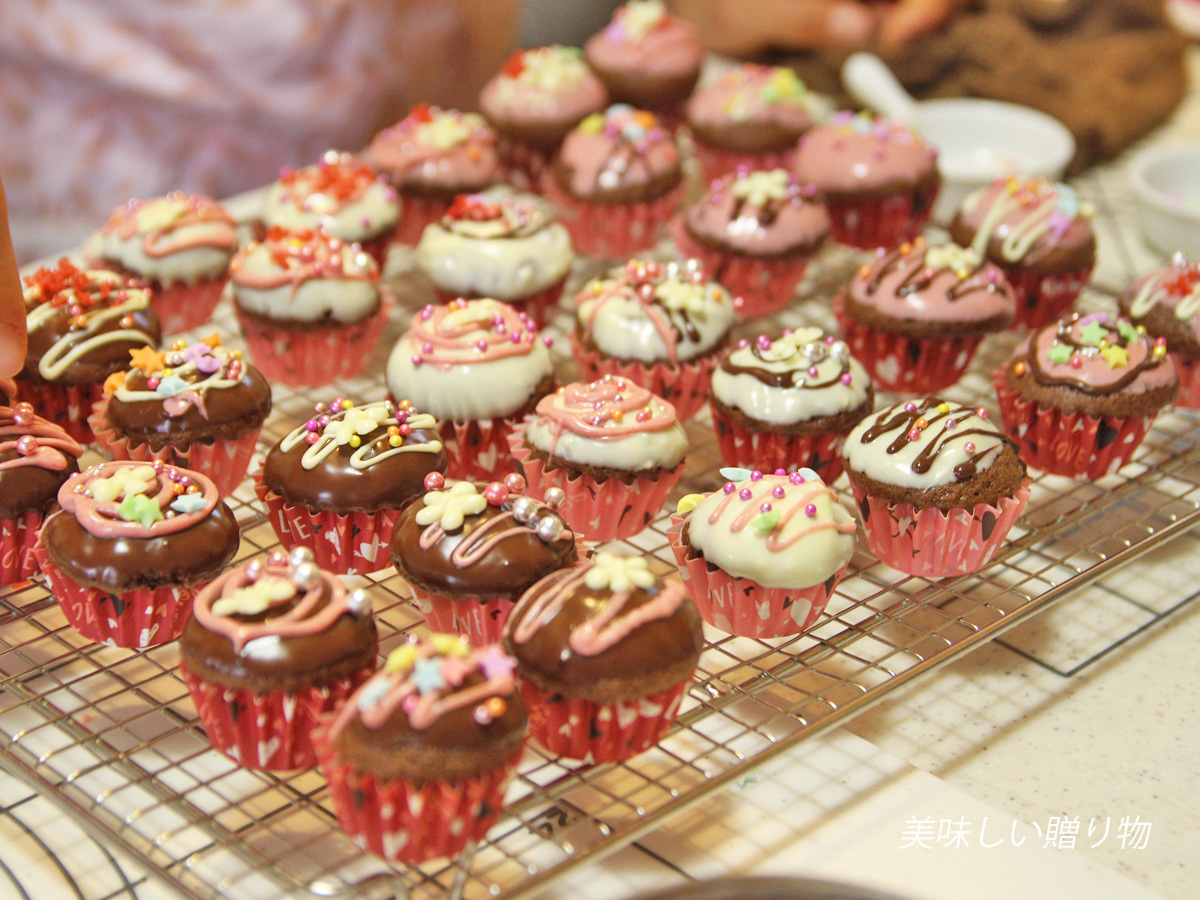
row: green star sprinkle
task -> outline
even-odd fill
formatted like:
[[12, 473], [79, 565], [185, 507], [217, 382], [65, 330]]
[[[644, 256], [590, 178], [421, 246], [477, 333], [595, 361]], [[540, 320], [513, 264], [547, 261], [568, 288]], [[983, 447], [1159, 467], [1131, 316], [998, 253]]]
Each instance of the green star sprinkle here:
[[753, 520], [752, 525], [758, 535], [765, 538], [774, 530], [780, 519], [780, 512], [773, 510], [769, 512], [761, 514]]
[[1117, 326], [1118, 332], [1123, 340], [1127, 342], [1131, 342], [1135, 340], [1137, 336], [1137, 331], [1131, 323], [1125, 320], [1119, 320]]
[[1072, 348], [1066, 344], [1061, 343], [1057, 343], [1052, 346], [1048, 352], [1048, 357], [1051, 362], [1057, 364], [1067, 364], [1072, 354]]
[[116, 510], [124, 521], [136, 521], [148, 527], [154, 523], [163, 519], [162, 513], [157, 501], [143, 494], [133, 494], [125, 497]]
[[1093, 320], [1080, 329], [1080, 339], [1086, 344], [1092, 346], [1098, 346], [1101, 340], [1105, 339], [1109, 332], [1097, 321]]

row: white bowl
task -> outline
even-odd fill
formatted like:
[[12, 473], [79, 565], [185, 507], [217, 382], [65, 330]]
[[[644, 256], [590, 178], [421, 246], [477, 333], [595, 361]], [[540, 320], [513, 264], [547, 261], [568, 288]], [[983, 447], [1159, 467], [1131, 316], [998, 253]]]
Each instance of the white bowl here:
[[1183, 144], [1150, 148], [1136, 155], [1129, 165], [1129, 178], [1137, 200], [1139, 223], [1147, 243], [1168, 256], [1180, 251], [1200, 256], [1200, 143]]
[[949, 99], [923, 102], [916, 105], [911, 121], [922, 137], [939, 150], [939, 170], [943, 178], [943, 185], [933, 215], [935, 221], [946, 224], [968, 194], [999, 177], [1009, 175], [1044, 176], [1052, 180], [1060, 180], [1075, 151], [1075, 142], [1069, 130], [1056, 119], [1042, 112], [1019, 105], [980, 99]]

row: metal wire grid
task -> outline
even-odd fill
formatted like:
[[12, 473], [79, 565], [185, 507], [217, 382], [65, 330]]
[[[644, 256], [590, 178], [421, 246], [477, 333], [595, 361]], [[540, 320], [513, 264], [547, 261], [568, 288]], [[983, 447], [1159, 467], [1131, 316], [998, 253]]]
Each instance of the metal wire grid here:
[[[1200, 423], [1187, 413], [1170, 413], [1158, 419], [1134, 464], [1094, 484], [1047, 476], [1036, 479], [1028, 509], [999, 558], [980, 574], [941, 581], [901, 576], [861, 549], [819, 626], [802, 636], [773, 640], [738, 638], [707, 628], [708, 645], [674, 731], [659, 746], [621, 765], [584, 766], [562, 762], [531, 747], [510, 793], [506, 814], [473, 856], [414, 867], [394, 867], [361, 853], [338, 829], [322, 779], [316, 771], [284, 776], [246, 771], [210, 749], [176, 670], [178, 655], [173, 645], [136, 653], [92, 644], [74, 633], [41, 583], [14, 586], [0, 593], [0, 763], [192, 898], [310, 895], [391, 895], [529, 898], [572, 864], [613, 851], [775, 753], [835, 726], [900, 686], [1027, 618], [1062, 596], [1200, 521]], [[390, 570], [353, 582], [372, 588], [384, 653], [423, 622], [402, 581]], [[692, 449], [677, 494], [717, 487], [720, 462], [709, 420], [705, 415], [688, 426]], [[947, 397], [991, 405], [990, 372], [1009, 352], [1017, 336], [990, 340], [969, 373]], [[277, 542], [247, 485], [230, 500], [244, 532], [239, 560], [269, 552]], [[280, 391], [259, 447], [265, 450], [333, 391]], [[826, 296], [856, 259], [836, 252], [822, 260], [808, 286], [815, 298]], [[665, 517], [627, 544], [670, 563]], [[811, 299], [780, 317], [780, 325], [830, 324], [827, 303]], [[343, 385], [341, 393], [359, 400], [377, 399], [384, 389], [378, 376]], [[226, 308], [217, 321], [226, 336], [238, 333]], [[1089, 304], [1111, 302], [1100, 290], [1089, 295]], [[381, 372], [387, 339], [371, 371]], [[1091, 193], [1105, 210], [1098, 183]]]

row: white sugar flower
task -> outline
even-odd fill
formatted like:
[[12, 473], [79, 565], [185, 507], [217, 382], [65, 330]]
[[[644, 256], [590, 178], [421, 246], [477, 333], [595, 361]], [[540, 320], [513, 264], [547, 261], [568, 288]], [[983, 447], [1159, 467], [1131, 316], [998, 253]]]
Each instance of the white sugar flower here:
[[228, 616], [235, 615], [252, 616], [260, 614], [272, 606], [291, 599], [297, 595], [297, 586], [290, 580], [277, 576], [268, 575], [244, 587], [235, 590], [228, 595], [218, 599], [213, 603], [212, 612], [214, 616]]
[[709, 285], [699, 284], [678, 280], [666, 280], [657, 286], [655, 294], [662, 305], [668, 310], [700, 315], [707, 313]]
[[448, 490], [427, 492], [424, 496], [424, 507], [415, 514], [416, 522], [421, 525], [430, 525], [438, 521], [446, 532], [461, 528], [466, 516], [480, 513], [487, 507], [487, 501], [470, 482], [458, 482]]
[[606, 552], [600, 552], [593, 558], [591, 566], [585, 576], [585, 583], [588, 588], [594, 590], [602, 590], [606, 588], [614, 593], [623, 593], [637, 588], [648, 589], [655, 583], [654, 575], [650, 572], [647, 560], [642, 557], [625, 557]]
[[353, 407], [346, 411], [341, 417], [330, 422], [326, 429], [325, 433], [334, 439], [338, 445], [344, 445], [350, 442], [352, 437], [370, 434], [389, 415], [384, 405], [373, 405], [368, 407]]
[[98, 502], [104, 503], [127, 497], [146, 493], [155, 481], [158, 474], [152, 466], [125, 467], [117, 469], [110, 476], [96, 479], [90, 485], [91, 496]]
[[744, 200], [753, 207], [762, 207], [772, 201], [782, 201], [786, 197], [789, 184], [789, 173], [783, 169], [774, 169], [767, 171], [754, 171], [736, 179], [732, 187], [733, 194], [736, 198]]

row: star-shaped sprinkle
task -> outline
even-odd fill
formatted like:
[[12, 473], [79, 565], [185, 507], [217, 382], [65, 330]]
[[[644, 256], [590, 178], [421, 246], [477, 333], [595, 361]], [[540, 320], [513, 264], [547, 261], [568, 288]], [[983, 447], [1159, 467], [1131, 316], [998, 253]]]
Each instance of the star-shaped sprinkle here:
[[1069, 345], [1062, 343], [1056, 343], [1048, 350], [1048, 357], [1050, 361], [1055, 364], [1068, 364], [1073, 351]]
[[169, 508], [178, 513], [186, 514], [198, 512], [206, 507], [207, 501], [201, 492], [180, 494], [171, 504]]
[[142, 494], [127, 494], [116, 510], [124, 521], [136, 521], [147, 527], [163, 519], [162, 511], [157, 501]]
[[492, 644], [477, 657], [480, 669], [486, 678], [491, 679], [504, 677], [510, 674], [516, 669], [517, 663], [515, 659], [503, 652], [499, 645]]
[[1134, 341], [1137, 337], [1137, 333], [1136, 329], [1128, 320], [1120, 319], [1117, 323], [1117, 329], [1119, 334], [1124, 341], [1129, 342]]
[[1081, 341], [1087, 345], [1096, 346], [1107, 337], [1108, 330], [1097, 321], [1091, 320], [1081, 327], [1079, 332]]
[[165, 365], [165, 356], [151, 347], [148, 346], [130, 351], [130, 369], [140, 369], [148, 375], [156, 371], [161, 371]]
[[1113, 345], [1100, 350], [1100, 354], [1112, 369], [1127, 367], [1129, 363], [1129, 353], [1124, 347]]
[[154, 468], [148, 465], [126, 466], [118, 468], [109, 476], [95, 479], [90, 486], [92, 496], [98, 503], [105, 503], [135, 495], [144, 494], [157, 477]]
[[192, 386], [178, 375], [172, 374], [161, 379], [155, 391], [159, 396], [172, 397], [187, 390]]
[[419, 658], [414, 661], [411, 679], [414, 685], [422, 696], [438, 691], [446, 686], [446, 682], [442, 672], [442, 662], [439, 657]]
[[404, 644], [392, 651], [385, 661], [384, 670], [390, 673], [403, 672], [412, 668], [417, 656], [417, 644]]
[[464, 658], [470, 654], [470, 646], [459, 634], [435, 633], [430, 636], [430, 640], [439, 655]]

